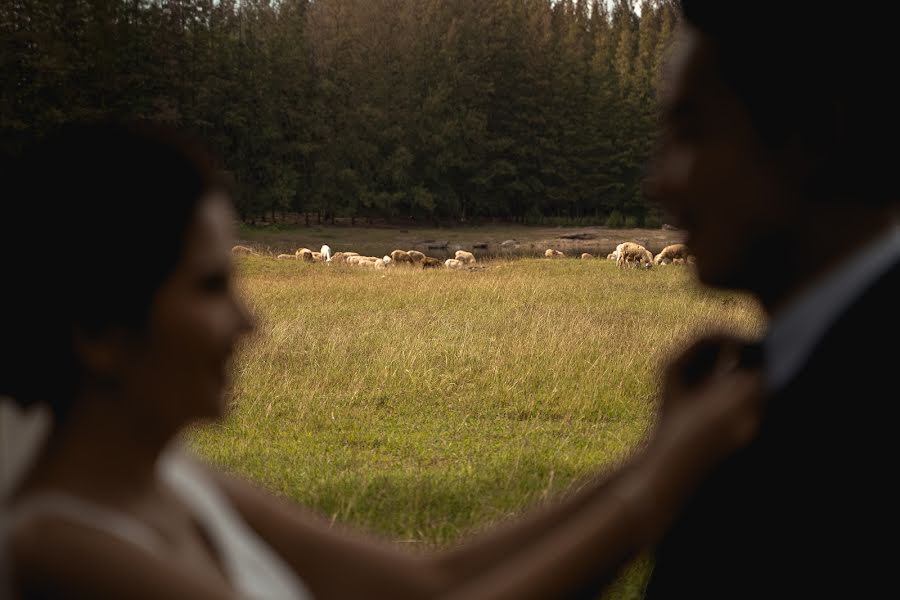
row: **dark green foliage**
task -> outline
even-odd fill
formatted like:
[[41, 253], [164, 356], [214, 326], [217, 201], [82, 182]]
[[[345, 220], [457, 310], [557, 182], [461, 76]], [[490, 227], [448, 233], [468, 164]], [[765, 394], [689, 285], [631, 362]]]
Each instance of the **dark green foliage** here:
[[637, 12], [630, 0], [328, 0], [13, 0], [0, 4], [0, 67], [4, 79], [0, 99], [0, 149], [4, 157], [16, 156], [23, 143], [69, 121], [107, 117], [151, 119], [175, 124], [201, 136], [223, 161], [240, 191], [239, 208], [243, 220], [277, 219], [286, 212], [317, 213], [319, 221], [343, 217], [424, 222], [500, 220], [530, 223], [652, 223], [659, 219], [640, 194], [642, 171], [651, 151], [656, 125], [656, 74], [674, 27], [675, 13], [671, 0], [644, 0]]

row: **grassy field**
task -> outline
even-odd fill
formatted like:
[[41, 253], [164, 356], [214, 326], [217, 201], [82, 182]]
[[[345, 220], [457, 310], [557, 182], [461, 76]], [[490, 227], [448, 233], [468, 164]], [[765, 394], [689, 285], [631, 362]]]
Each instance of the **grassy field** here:
[[[192, 431], [192, 443], [206, 457], [341, 522], [354, 524], [415, 548], [431, 548], [455, 542], [474, 530], [507, 519], [572, 487], [585, 476], [610, 467], [628, 455], [647, 434], [654, 414], [657, 374], [662, 362], [685, 342], [711, 327], [755, 336], [762, 329], [762, 313], [749, 298], [698, 289], [686, 267], [620, 271], [609, 261], [527, 259], [489, 263], [482, 272], [398, 269], [379, 271], [249, 256], [238, 260], [239, 283], [261, 321], [258, 335], [244, 347], [238, 363], [232, 412], [224, 423]], [[610, 598], [637, 598], [647, 571], [646, 561], [621, 580]]]

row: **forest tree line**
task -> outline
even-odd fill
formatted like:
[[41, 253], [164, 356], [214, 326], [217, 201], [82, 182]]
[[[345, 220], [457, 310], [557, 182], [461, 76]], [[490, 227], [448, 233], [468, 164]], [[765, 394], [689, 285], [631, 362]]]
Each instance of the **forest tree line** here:
[[198, 135], [222, 161], [239, 192], [238, 210], [245, 221], [291, 212], [318, 214], [320, 219], [413, 220], [431, 223], [494, 220], [527, 223], [607, 224], [614, 226], [659, 226], [660, 215], [641, 195], [641, 179], [657, 132], [656, 75], [673, 32], [677, 9], [674, 0], [615, 1], [553, 0], [11, 0], [0, 3], [0, 59], [4, 81], [0, 101], [0, 136], [4, 158], [15, 156], [24, 144], [67, 122], [104, 118], [147, 119], [169, 123]]

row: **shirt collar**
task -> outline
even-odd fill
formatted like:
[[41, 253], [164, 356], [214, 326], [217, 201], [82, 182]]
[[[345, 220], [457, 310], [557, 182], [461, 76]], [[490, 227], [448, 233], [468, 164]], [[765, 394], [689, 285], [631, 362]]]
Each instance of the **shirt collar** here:
[[809, 357], [815, 346], [838, 316], [873, 283], [900, 259], [900, 224], [894, 223], [888, 231], [870, 242], [834, 269], [812, 287], [773, 316], [763, 346], [766, 383], [770, 392], [778, 391], [789, 381]]

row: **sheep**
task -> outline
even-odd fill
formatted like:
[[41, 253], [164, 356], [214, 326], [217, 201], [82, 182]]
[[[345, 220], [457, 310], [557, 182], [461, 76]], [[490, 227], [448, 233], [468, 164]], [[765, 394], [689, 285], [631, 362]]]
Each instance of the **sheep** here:
[[672, 264], [675, 265], [682, 265], [686, 264], [686, 260], [683, 258], [678, 257], [680, 258], [676, 258], [672, 259]]
[[255, 253], [252, 249], [246, 246], [238, 245], [233, 246], [231, 250], [232, 254], [245, 255], [250, 255]]
[[414, 250], [408, 250], [407, 253], [414, 264], [419, 262], [419, 264], [423, 263], [426, 257], [425, 257], [424, 253]]
[[290, 254], [280, 254], [275, 258], [280, 259], [296, 259], [296, 255]]
[[445, 267], [451, 269], [461, 269], [464, 267], [464, 263], [457, 259], [447, 259], [444, 263]]
[[618, 258], [618, 250], [614, 250], [614, 251], [608, 254], [607, 256], [607, 260], [616, 261]]
[[589, 259], [593, 259], [594, 257], [592, 254], [588, 253], [582, 253], [580, 257], [580, 258], [584, 260]]
[[313, 262], [313, 252], [307, 248], [298, 248], [295, 253], [296, 257], [304, 261], [309, 262]]
[[622, 269], [630, 264], [639, 264], [646, 268], [650, 268], [653, 263], [653, 255], [645, 248], [641, 245], [633, 242], [625, 242], [618, 245], [616, 250], [617, 254], [616, 265]]
[[387, 264], [383, 259], [376, 259], [373, 264], [374, 269], [377, 270], [382, 270], [386, 268]]
[[352, 252], [337, 252], [332, 255], [330, 263], [342, 264], [346, 263], [348, 258], [352, 256], [358, 256], [358, 253]]
[[438, 259], [426, 256], [423, 262], [423, 269], [432, 268], [436, 268], [440, 267], [443, 263]]
[[476, 259], [473, 253], [466, 251], [462, 250], [458, 250], [455, 254], [455, 259], [465, 264], [472, 264], [476, 262]]
[[323, 262], [323, 257], [322, 253], [318, 252], [312, 252], [313, 261], [316, 262]]
[[566, 257], [564, 253], [560, 251], [549, 248], [545, 250], [544, 256], [548, 258], [561, 258]]
[[393, 262], [399, 264], [403, 263], [410, 264], [412, 263], [412, 259], [408, 252], [398, 249], [391, 252], [390, 256]]
[[327, 245], [323, 245], [320, 250], [320, 253], [324, 259], [325, 262], [330, 262], [332, 259], [332, 253], [331, 248]]
[[664, 247], [661, 252], [656, 255], [653, 260], [654, 264], [658, 265], [663, 264], [664, 261], [674, 261], [675, 258], [684, 259], [688, 256], [688, 247], [684, 244], [674, 244]]

